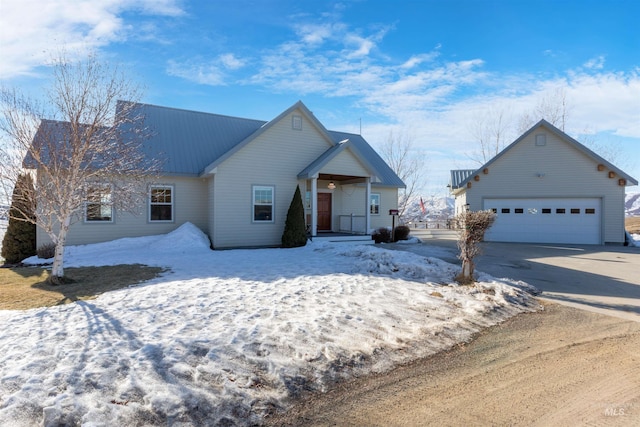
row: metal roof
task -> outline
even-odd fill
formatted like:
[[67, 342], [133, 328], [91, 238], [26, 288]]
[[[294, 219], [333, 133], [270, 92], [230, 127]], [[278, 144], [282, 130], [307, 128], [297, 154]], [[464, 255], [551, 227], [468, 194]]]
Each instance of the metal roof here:
[[241, 141], [254, 133], [264, 125], [265, 121], [247, 119], [145, 104], [138, 104], [135, 112], [144, 115], [145, 126], [152, 132], [152, 136], [145, 144], [146, 155], [162, 160], [162, 173], [170, 175], [176, 175], [199, 176], [212, 161], [221, 157]]
[[474, 169], [465, 169], [463, 170], [451, 170], [451, 177], [450, 186], [452, 190], [459, 188], [462, 182], [463, 182], [473, 175], [476, 170]]
[[138, 112], [145, 116], [145, 125], [154, 133], [146, 144], [148, 156], [156, 156], [164, 160], [163, 173], [173, 175], [199, 176], [212, 169], [232, 155], [243, 146], [251, 141], [291, 111], [297, 109], [303, 112], [314, 124], [322, 134], [336, 145], [348, 138], [354, 151], [358, 154], [365, 165], [372, 169], [381, 181], [379, 184], [395, 187], [405, 187], [404, 183], [366, 141], [359, 135], [341, 132], [327, 131], [302, 102], [298, 102], [274, 119], [268, 122], [250, 119], [143, 104], [138, 104]]

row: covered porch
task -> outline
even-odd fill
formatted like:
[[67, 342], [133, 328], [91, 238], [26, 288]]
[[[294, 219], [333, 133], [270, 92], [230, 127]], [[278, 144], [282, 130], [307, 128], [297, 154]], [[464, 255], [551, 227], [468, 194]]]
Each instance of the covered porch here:
[[356, 235], [362, 236], [370, 234], [371, 226], [371, 177], [319, 173], [316, 177], [306, 180], [305, 214], [308, 228], [312, 237], [327, 237], [330, 233], [332, 237], [342, 237]]

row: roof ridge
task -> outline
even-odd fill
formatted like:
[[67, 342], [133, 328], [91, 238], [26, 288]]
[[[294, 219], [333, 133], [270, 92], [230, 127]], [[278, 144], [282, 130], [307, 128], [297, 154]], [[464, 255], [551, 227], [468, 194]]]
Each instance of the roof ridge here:
[[258, 119], [253, 119], [245, 117], [235, 116], [196, 110], [192, 109], [173, 107], [166, 106], [148, 103], [136, 102], [122, 100], [117, 102], [119, 102], [127, 102], [132, 103], [143, 106], [156, 108], [168, 110], [179, 111], [187, 113], [191, 113], [203, 115], [207, 115], [225, 118], [237, 119], [265, 123], [269, 121]]

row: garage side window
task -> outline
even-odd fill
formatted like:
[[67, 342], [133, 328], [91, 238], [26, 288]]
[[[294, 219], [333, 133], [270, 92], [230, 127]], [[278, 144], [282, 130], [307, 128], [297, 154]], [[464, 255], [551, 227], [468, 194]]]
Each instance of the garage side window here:
[[573, 214], [580, 214], [580, 209], [578, 208], [571, 208], [570, 213]]
[[585, 214], [595, 214], [595, 209], [593, 208], [586, 208], [585, 210]]
[[566, 212], [567, 211], [563, 208], [557, 208], [556, 210], [556, 214], [565, 214]]
[[506, 214], [510, 213], [510, 208], [502, 208], [501, 211], [501, 213]]
[[149, 200], [149, 222], [169, 222], [173, 221], [174, 215], [174, 190], [173, 186], [165, 186], [155, 185], [150, 187]]
[[273, 223], [274, 201], [274, 186], [252, 186], [253, 198], [253, 222], [268, 223]]
[[515, 208], [514, 211], [514, 213], [518, 214], [522, 214], [524, 213], [524, 209], [522, 208]]

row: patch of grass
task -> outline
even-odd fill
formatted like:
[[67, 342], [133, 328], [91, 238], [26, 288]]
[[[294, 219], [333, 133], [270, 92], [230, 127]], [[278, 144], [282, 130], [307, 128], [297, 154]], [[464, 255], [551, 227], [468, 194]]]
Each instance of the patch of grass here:
[[626, 217], [625, 220], [625, 227], [626, 231], [632, 234], [640, 234], [640, 216], [637, 216], [633, 217]]
[[93, 299], [103, 293], [123, 288], [158, 277], [165, 269], [136, 264], [98, 267], [65, 268], [65, 285], [53, 286], [48, 283], [49, 271], [41, 267], [0, 268], [0, 310], [18, 310], [67, 304], [75, 301]]

